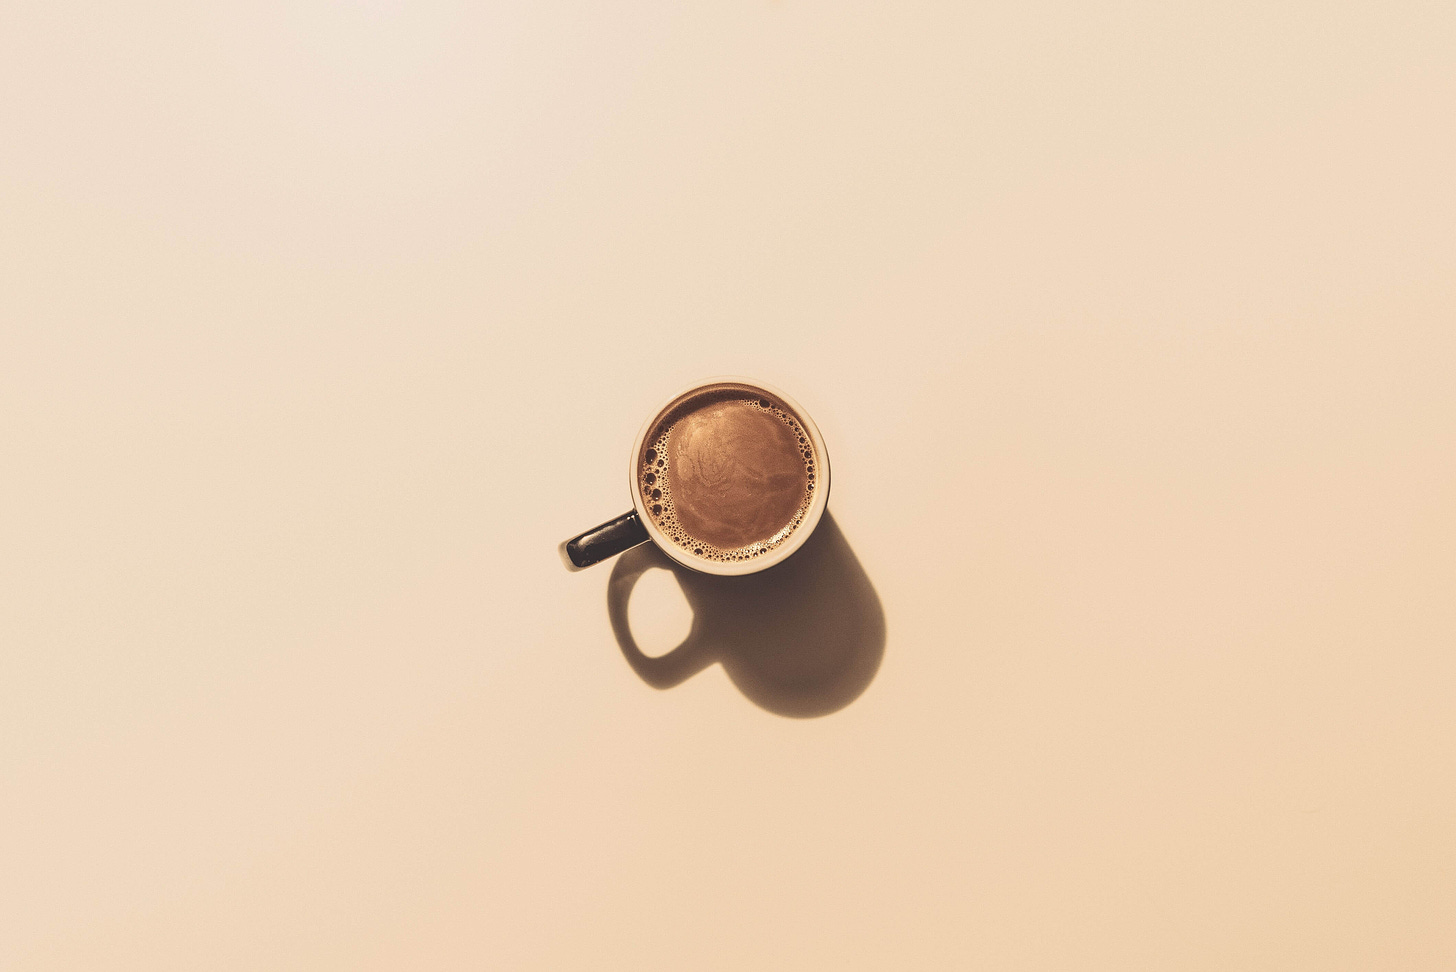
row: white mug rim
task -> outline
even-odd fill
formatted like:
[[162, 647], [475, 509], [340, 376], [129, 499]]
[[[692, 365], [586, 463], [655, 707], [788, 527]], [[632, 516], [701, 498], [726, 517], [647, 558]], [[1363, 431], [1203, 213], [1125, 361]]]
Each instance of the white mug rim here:
[[[761, 380], [742, 376], [728, 375], [709, 378], [692, 383], [664, 400], [644, 422], [635, 439], [629, 457], [628, 484], [634, 508], [651, 541], [676, 562], [694, 571], [724, 576], [744, 575], [768, 569], [794, 553], [816, 529], [826, 508], [831, 481], [829, 457], [819, 430], [812, 418], [797, 401], [776, 387]], [[647, 435], [666, 409], [684, 396], [716, 384], [738, 384], [761, 390], [780, 400], [793, 411], [809, 435], [816, 458], [815, 493], [803, 520], [784, 542], [766, 554], [740, 561], [713, 561], [695, 556], [674, 542], [657, 528], [645, 507], [645, 500], [637, 486], [638, 459]]]

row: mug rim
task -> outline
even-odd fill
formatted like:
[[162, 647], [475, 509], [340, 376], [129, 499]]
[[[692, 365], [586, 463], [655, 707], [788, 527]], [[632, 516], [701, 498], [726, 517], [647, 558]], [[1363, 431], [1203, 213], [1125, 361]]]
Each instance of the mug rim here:
[[[685, 387], [663, 401], [649, 416], [635, 437], [629, 457], [628, 484], [634, 510], [652, 542], [675, 562], [698, 572], [726, 576], [744, 575], [768, 569], [794, 553], [816, 529], [826, 508], [831, 484], [831, 469], [828, 453], [818, 428], [813, 419], [797, 401], [773, 385], [757, 379], [734, 375], [723, 375], [700, 380]], [[720, 383], [740, 384], [759, 389], [780, 400], [792, 410], [808, 433], [816, 456], [815, 494], [801, 523], [781, 545], [764, 555], [740, 561], [713, 561], [696, 557], [673, 542], [654, 523], [645, 506], [645, 500], [637, 486], [638, 458], [648, 433], [667, 408], [679, 399], [695, 391]]]

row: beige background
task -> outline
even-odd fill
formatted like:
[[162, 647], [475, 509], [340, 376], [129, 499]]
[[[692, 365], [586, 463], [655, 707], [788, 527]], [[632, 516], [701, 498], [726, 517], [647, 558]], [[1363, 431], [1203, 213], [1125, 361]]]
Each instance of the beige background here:
[[[389, 0], [121, 4], [21, 0], [0, 12], [0, 961], [4, 969], [1453, 969], [1456, 954], [1456, 8], [1448, 3], [736, 3], [514, 4]], [[836, 466], [831, 512], [881, 598], [889, 631], [877, 677], [854, 702], [815, 720], [760, 709], [715, 666], [666, 692], [647, 687], [620, 653], [606, 618], [607, 567], [568, 575], [555, 543], [626, 508], [623, 457], [648, 408], [689, 380], [728, 371], [781, 384], [820, 421]], [[666, 650], [690, 621], [671, 575], [651, 572], [629, 608], [643, 644]]]

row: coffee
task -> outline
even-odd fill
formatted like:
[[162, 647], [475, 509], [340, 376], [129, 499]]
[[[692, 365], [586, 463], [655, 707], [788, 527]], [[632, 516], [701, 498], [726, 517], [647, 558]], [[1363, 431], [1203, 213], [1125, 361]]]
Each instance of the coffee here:
[[637, 484], [652, 522], [669, 540], [700, 558], [716, 561], [741, 561], [761, 556], [783, 543], [802, 522], [814, 498], [817, 463], [812, 440], [801, 421], [785, 403], [755, 387], [733, 383], [722, 383], [695, 390], [665, 408], [645, 437], [637, 463]]

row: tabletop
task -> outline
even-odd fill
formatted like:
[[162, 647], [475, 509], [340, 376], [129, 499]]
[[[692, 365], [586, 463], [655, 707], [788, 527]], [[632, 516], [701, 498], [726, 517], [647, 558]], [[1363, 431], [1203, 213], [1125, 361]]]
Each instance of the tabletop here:
[[[1426, 3], [805, 3], [466, 4], [457, 0], [216, 0], [128, 5], [56, 0], [11, 8], [0, 45], [0, 965], [7, 969], [602, 969], [1435, 970], [1456, 966], [1456, 209], [1456, 6]], [[828, 515], [802, 551], [737, 586], [676, 570], [647, 546], [576, 574], [562, 568], [557, 544], [628, 509], [627, 451], [654, 406], [695, 379], [754, 376], [792, 394], [821, 427], [834, 472]]]

